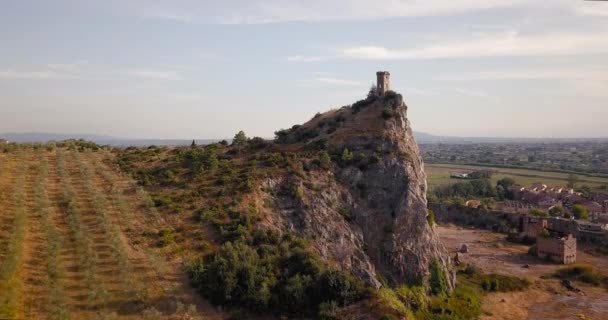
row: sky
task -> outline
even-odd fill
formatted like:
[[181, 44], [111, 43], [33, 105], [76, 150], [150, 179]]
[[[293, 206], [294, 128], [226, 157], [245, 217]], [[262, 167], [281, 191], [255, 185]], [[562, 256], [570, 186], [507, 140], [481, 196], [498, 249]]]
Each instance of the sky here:
[[316, 113], [347, 105], [364, 98], [378, 70], [390, 71], [393, 90], [403, 94], [414, 130], [438, 135], [498, 137], [608, 137], [608, 1], [556, 0], [247, 0], [36, 0], [1, 0], [0, 5], [0, 132], [38, 132], [95, 134], [129, 138], [177, 139], [206, 138], [229, 138], [242, 129], [250, 136], [272, 137], [274, 131], [307, 121]]

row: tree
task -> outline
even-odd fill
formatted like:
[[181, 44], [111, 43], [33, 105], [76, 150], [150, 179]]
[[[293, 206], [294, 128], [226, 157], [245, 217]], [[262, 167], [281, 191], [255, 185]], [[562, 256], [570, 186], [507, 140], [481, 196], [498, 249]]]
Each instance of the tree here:
[[570, 188], [575, 188], [577, 183], [579, 179], [577, 178], [579, 177], [574, 174], [570, 174], [568, 177], [568, 181], [567, 186]]
[[196, 143], [194, 139], [193, 138], [191, 145], [191, 147], [196, 147]]
[[586, 220], [589, 218], [589, 214], [587, 208], [580, 204], [575, 204], [572, 208], [573, 213], [575, 218], [578, 219], [582, 220]]
[[240, 130], [234, 137], [232, 143], [232, 145], [237, 145], [235, 146], [243, 145], [247, 142], [247, 138], [244, 132], [244, 131]]
[[592, 188], [591, 187], [587, 185], [583, 185], [579, 190], [585, 198], [590, 196], [592, 192]]
[[368, 93], [367, 97], [369, 98], [373, 97], [377, 95], [377, 88], [375, 84], [372, 84]]
[[549, 210], [549, 214], [552, 216], [560, 216], [562, 215], [564, 211], [563, 207], [559, 206], [554, 206]]
[[244, 132], [245, 131], [240, 130], [234, 137], [232, 143], [233, 146], [237, 147], [237, 148], [239, 151], [239, 153], [242, 149], [247, 143], [247, 138]]
[[534, 216], [543, 217], [547, 217], [550, 215], [547, 212], [537, 208], [534, 208], [530, 210], [530, 214]]
[[509, 177], [505, 177], [497, 181], [497, 186], [500, 186], [504, 188], [504, 190], [507, 190], [515, 184], [515, 180]]

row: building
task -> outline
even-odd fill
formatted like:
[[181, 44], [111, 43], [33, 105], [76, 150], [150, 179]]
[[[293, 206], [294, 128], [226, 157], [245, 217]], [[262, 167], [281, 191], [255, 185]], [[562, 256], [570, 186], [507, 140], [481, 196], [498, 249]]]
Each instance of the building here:
[[547, 228], [548, 224], [547, 219], [539, 217], [531, 216], [526, 214], [519, 217], [519, 225], [518, 232], [519, 230], [518, 238], [523, 241], [527, 241], [537, 239], [539, 235]]
[[576, 255], [577, 247], [576, 238], [571, 234], [564, 236], [556, 236], [552, 235], [548, 236], [541, 236], [537, 238], [537, 256], [542, 259], [547, 259], [557, 263], [571, 264], [576, 262]]
[[382, 96], [382, 95], [386, 94], [386, 92], [390, 90], [390, 73], [387, 71], [379, 71], [375, 74], [377, 74], [377, 91], [378, 95]]
[[5, 144], [9, 143], [9, 141], [4, 139], [0, 138], [0, 146], [1, 144]]

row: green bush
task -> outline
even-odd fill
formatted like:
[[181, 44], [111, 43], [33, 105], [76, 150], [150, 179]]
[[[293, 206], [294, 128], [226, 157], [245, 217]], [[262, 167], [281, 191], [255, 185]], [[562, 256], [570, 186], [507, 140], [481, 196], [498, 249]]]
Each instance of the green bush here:
[[433, 210], [432, 209], [428, 209], [427, 216], [427, 221], [430, 226], [433, 226], [435, 223], [435, 214]]
[[444, 295], [448, 289], [445, 275], [442, 267], [438, 260], [434, 259], [431, 263], [430, 268], [430, 277], [429, 281], [430, 289], [432, 294], [438, 296]]
[[345, 220], [351, 222], [353, 218], [350, 209], [346, 208], [340, 208], [338, 211], [338, 212]]
[[346, 165], [353, 161], [354, 157], [354, 155], [348, 148], [344, 148], [343, 152], [342, 153], [341, 160], [343, 165]]
[[392, 108], [388, 107], [385, 107], [382, 112], [382, 117], [386, 120], [387, 120], [394, 117], [395, 116], [395, 112]]
[[[365, 291], [363, 284], [351, 275], [333, 270], [325, 270], [318, 257], [309, 252], [305, 242], [289, 235], [280, 238], [275, 234], [257, 230], [251, 238], [251, 242], [245, 241], [228, 242], [222, 245], [214, 256], [192, 263], [188, 269], [193, 284], [202, 294], [215, 304], [243, 306], [256, 311], [268, 311], [296, 315], [315, 315], [320, 311], [327, 315], [333, 304], [343, 306], [359, 300]], [[323, 309], [319, 310], [322, 303], [325, 303]]]
[[576, 205], [573, 205], [572, 210], [575, 218], [577, 219], [586, 220], [589, 218], [589, 214], [587, 208], [582, 205], [578, 204], [574, 204]]
[[481, 306], [482, 296], [477, 288], [466, 281], [459, 281], [459, 284], [451, 295], [447, 298], [437, 297], [432, 298], [427, 309], [416, 313], [416, 319], [421, 320], [464, 320], [477, 319], [481, 313]]
[[598, 272], [598, 270], [594, 266], [585, 264], [575, 264], [567, 266], [557, 269], [556, 276], [561, 279], [579, 281], [587, 283], [596, 286], [603, 285], [608, 285], [608, 277]]

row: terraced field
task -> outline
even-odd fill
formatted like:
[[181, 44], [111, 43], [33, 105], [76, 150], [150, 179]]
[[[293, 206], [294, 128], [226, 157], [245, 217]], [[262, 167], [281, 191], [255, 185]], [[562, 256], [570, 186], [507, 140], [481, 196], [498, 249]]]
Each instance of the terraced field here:
[[150, 197], [132, 181], [113, 167], [113, 155], [107, 151], [81, 151], [61, 149], [28, 148], [0, 154], [0, 319], [194, 319], [201, 317], [208, 319], [222, 318], [220, 314], [198, 297], [189, 287], [181, 266], [182, 261], [174, 257], [168, 258], [164, 248], [159, 248], [148, 235], [169, 226], [149, 203]]

